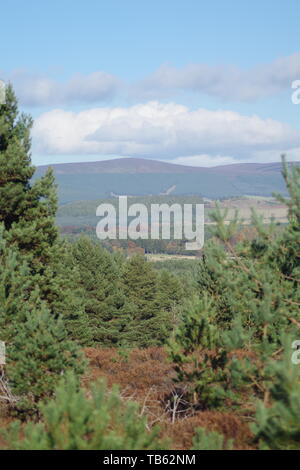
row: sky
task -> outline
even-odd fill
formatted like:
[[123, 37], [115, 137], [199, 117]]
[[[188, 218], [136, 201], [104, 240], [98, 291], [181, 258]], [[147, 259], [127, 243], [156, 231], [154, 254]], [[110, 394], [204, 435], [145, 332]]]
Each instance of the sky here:
[[300, 161], [300, 103], [300, 65], [299, 0], [105, 0], [25, 0], [11, 0], [1, 4], [0, 55], [0, 79], [13, 84], [19, 100], [20, 109], [34, 117], [32, 136], [32, 158], [35, 165], [80, 161], [92, 161], [120, 157], [140, 157], [198, 166], [210, 166], [239, 162], [277, 162], [284, 151], [290, 161]]

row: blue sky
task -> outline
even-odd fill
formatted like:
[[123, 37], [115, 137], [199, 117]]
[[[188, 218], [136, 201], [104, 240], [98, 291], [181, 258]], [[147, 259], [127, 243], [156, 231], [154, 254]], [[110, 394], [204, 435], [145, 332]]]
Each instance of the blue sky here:
[[56, 162], [93, 160], [124, 156], [152, 158], [205, 166], [240, 161], [275, 161], [284, 150], [294, 160], [300, 160], [300, 107], [291, 102], [291, 82], [300, 79], [300, 45], [299, 22], [300, 4], [298, 0], [220, 0], [216, 1], [192, 0], [108, 0], [64, 1], [11, 0], [1, 5], [0, 55], [0, 78], [12, 81], [20, 100], [21, 108], [34, 116], [33, 145], [33, 159], [36, 164]]

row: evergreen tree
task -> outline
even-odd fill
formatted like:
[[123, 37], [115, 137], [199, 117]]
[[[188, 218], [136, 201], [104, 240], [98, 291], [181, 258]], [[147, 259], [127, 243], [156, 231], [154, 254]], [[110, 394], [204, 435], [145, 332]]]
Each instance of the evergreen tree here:
[[159, 302], [162, 309], [169, 312], [178, 307], [182, 303], [184, 296], [184, 292], [180, 280], [176, 276], [164, 269], [159, 274], [157, 282], [158, 282], [158, 290]]
[[0, 226], [0, 340], [8, 342], [12, 341], [17, 333], [19, 325], [25, 321], [28, 307], [37, 306], [41, 302], [30, 275], [30, 270], [26, 262], [16, 248], [9, 247], [7, 242], [4, 237], [5, 230], [2, 223]]
[[55, 223], [55, 217], [57, 206], [56, 188], [52, 170], [48, 170], [43, 177], [32, 182], [35, 169], [31, 164], [30, 145], [30, 132], [32, 125], [32, 119], [28, 116], [18, 112], [17, 100], [11, 86], [7, 86], [5, 102], [0, 105], [0, 166], [1, 170], [0, 183], [0, 220], [5, 226], [4, 235], [10, 246], [17, 248], [29, 266], [33, 286], [38, 286], [41, 299], [47, 302], [49, 310], [56, 316], [63, 315], [69, 328], [70, 336], [73, 335], [83, 343], [88, 341], [83, 332], [84, 328], [72, 328], [72, 321], [81, 324], [85, 321], [80, 298], [76, 294], [76, 289], [72, 281], [72, 272], [63, 270], [61, 260], [63, 256], [62, 246], [58, 239], [58, 233]]
[[122, 285], [124, 294], [127, 299], [122, 311], [127, 313], [130, 319], [123, 333], [122, 338], [123, 344], [129, 344], [141, 347], [163, 344], [169, 335], [171, 320], [169, 312], [163, 311], [159, 298], [158, 277], [151, 265], [140, 256], [134, 256], [126, 262], [122, 274]]
[[215, 431], [208, 431], [202, 428], [198, 428], [196, 431], [196, 435], [193, 439], [193, 445], [192, 450], [231, 450], [233, 445], [232, 440], [229, 440], [225, 446], [224, 440], [224, 436]]
[[84, 362], [76, 344], [68, 339], [64, 323], [61, 318], [56, 318], [49, 312], [44, 301], [40, 299], [38, 287], [33, 285], [33, 279], [28, 265], [18, 250], [9, 246], [3, 235], [5, 231], [3, 225], [0, 228], [0, 340], [6, 342], [6, 352], [7, 358], [6, 373], [12, 393], [15, 395], [14, 411], [21, 413], [26, 413], [25, 417], [37, 411], [37, 405], [40, 400], [52, 396], [55, 387], [62, 373], [71, 368], [79, 375], [83, 372]]
[[[202, 296], [204, 290], [208, 297], [208, 302], [202, 302], [197, 312], [192, 308], [184, 314], [182, 323], [175, 335], [175, 340], [172, 346], [172, 356], [177, 366], [179, 380], [187, 380], [191, 385], [191, 391], [196, 406], [204, 407], [225, 405], [226, 400], [232, 403], [242, 403], [242, 397], [247, 391], [268, 403], [271, 385], [274, 379], [274, 369], [269, 367], [271, 358], [276, 357], [283, 348], [281, 332], [291, 333], [295, 332], [299, 323], [300, 291], [299, 287], [300, 205], [300, 167], [293, 166], [290, 170], [283, 161], [283, 173], [290, 196], [286, 201], [289, 209], [288, 216], [288, 224], [280, 229], [272, 223], [267, 229], [260, 218], [253, 212], [253, 221], [257, 235], [253, 240], [243, 240], [235, 245], [233, 241], [238, 230], [240, 222], [237, 215], [229, 224], [225, 223], [226, 216], [219, 208], [211, 215], [216, 224], [212, 229], [213, 237], [207, 244], [204, 250], [204, 258], [199, 264], [198, 284]], [[238, 359], [236, 350], [245, 350], [244, 356]], [[193, 366], [185, 366], [188, 360]]]
[[0, 105], [0, 160], [1, 174], [0, 197], [0, 222], [4, 223], [10, 243], [18, 245], [21, 251], [27, 254], [37, 270], [51, 258], [51, 249], [57, 237], [57, 230], [54, 223], [57, 204], [53, 174], [50, 169], [43, 177], [32, 184], [31, 180], [36, 169], [31, 165], [30, 145], [31, 147], [30, 134], [33, 120], [28, 116], [23, 114], [19, 115], [17, 101], [12, 87], [8, 86], [6, 90], [6, 101]]
[[68, 264], [79, 273], [78, 284], [81, 290], [85, 306], [85, 312], [88, 319], [88, 326], [93, 342], [107, 346], [140, 346], [144, 347], [157, 344], [162, 344], [169, 335], [176, 320], [177, 310], [182, 301], [183, 293], [180, 283], [173, 274], [163, 271], [159, 273], [139, 255], [127, 260], [122, 257], [110, 253], [100, 245], [92, 241], [87, 237], [81, 237], [70, 246], [70, 253]]
[[83, 374], [85, 361], [75, 342], [69, 340], [63, 321], [53, 317], [43, 304], [38, 311], [34, 308], [29, 311], [24, 322], [19, 325], [17, 333], [13, 339], [7, 346], [7, 365], [6, 370], [12, 392], [17, 398], [14, 408], [19, 414], [23, 413], [25, 419], [37, 412], [37, 406], [40, 401], [51, 397], [62, 374], [71, 369], [77, 376]]
[[116, 344], [118, 342], [120, 333], [122, 329], [120, 322], [115, 322], [118, 317], [119, 309], [124, 303], [124, 296], [120, 290], [120, 286], [118, 269], [113, 256], [106, 250], [86, 237], [82, 237], [71, 246], [71, 261], [78, 270], [79, 274], [79, 282], [84, 300], [84, 305], [92, 341], [104, 345]]
[[255, 434], [255, 439], [259, 441], [261, 449], [288, 450], [299, 450], [300, 446], [300, 425], [299, 421], [300, 405], [300, 376], [299, 365], [293, 363], [291, 359], [292, 351], [291, 346], [293, 342], [293, 337], [285, 335], [282, 340], [284, 348], [284, 357], [278, 361], [270, 361], [269, 367], [271, 371], [273, 378], [270, 388], [269, 400], [272, 406], [261, 401], [257, 404], [256, 418], [256, 422], [252, 427]]
[[157, 436], [158, 432], [157, 428], [147, 432], [145, 418], [140, 416], [138, 412], [138, 406], [132, 402], [123, 403], [117, 389], [108, 392], [104, 383], [94, 384], [91, 397], [87, 398], [83, 390], [78, 389], [78, 384], [73, 374], [69, 374], [61, 382], [57, 389], [55, 399], [41, 406], [43, 422], [36, 424], [28, 424], [23, 431], [24, 437], [20, 439], [20, 433], [21, 429], [18, 423], [13, 424], [6, 434], [6, 438], [13, 449], [50, 450], [142, 450], [150, 449], [162, 449]]

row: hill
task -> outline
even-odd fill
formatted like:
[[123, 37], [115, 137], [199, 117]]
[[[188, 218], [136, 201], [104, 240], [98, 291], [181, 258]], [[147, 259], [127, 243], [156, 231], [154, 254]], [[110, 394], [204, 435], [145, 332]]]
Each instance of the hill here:
[[[177, 196], [190, 195], [198, 195], [212, 199], [234, 197], [246, 195], [271, 196], [273, 192], [285, 192], [280, 163], [244, 163], [218, 166], [209, 168], [203, 167], [195, 167], [180, 165], [147, 159], [127, 158], [94, 162], [69, 163], [57, 164], [52, 165], [58, 184], [60, 203], [64, 204], [72, 201], [89, 200], [111, 197], [118, 195], [130, 195], [135, 196], [172, 194]], [[39, 176], [45, 172], [47, 166], [41, 166], [37, 168], [36, 176]]]

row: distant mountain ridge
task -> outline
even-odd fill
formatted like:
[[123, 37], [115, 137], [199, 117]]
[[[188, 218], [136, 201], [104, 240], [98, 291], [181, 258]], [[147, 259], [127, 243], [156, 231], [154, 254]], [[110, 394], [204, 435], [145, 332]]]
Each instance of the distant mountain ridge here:
[[[54, 168], [56, 174], [95, 173], [127, 173], [131, 174], [142, 173], [189, 173], [193, 171], [193, 167], [179, 165], [147, 159], [131, 158], [120, 158], [116, 159], [92, 162], [68, 163], [50, 165]], [[48, 166], [42, 166], [38, 168], [45, 168]]]
[[[66, 163], [38, 166], [35, 177], [41, 176], [49, 165], [53, 168], [58, 186], [59, 199], [62, 204], [75, 201], [94, 200], [101, 198], [114, 197], [118, 195], [138, 196], [151, 195], [198, 195], [212, 199], [216, 199], [247, 195], [271, 196], [273, 192], [287, 193], [281, 173], [281, 163], [241, 163], [211, 167], [194, 167], [147, 159], [131, 158], [121, 158], [117, 159], [94, 162]], [[295, 164], [300, 165], [300, 161]]]
[[[37, 171], [43, 171], [50, 165], [54, 170], [55, 174], [64, 174], [117, 173], [127, 174], [148, 173], [176, 173], [183, 174], [199, 172], [210, 173], [230, 173], [233, 175], [243, 173], [267, 172], [272, 171], [276, 172], [281, 170], [281, 163], [240, 163], [216, 166], [214, 167], [201, 167], [189, 166], [148, 159], [136, 158], [119, 158], [118, 159], [90, 162], [86, 162], [64, 163], [39, 166]], [[300, 162], [295, 163], [300, 165]]]

